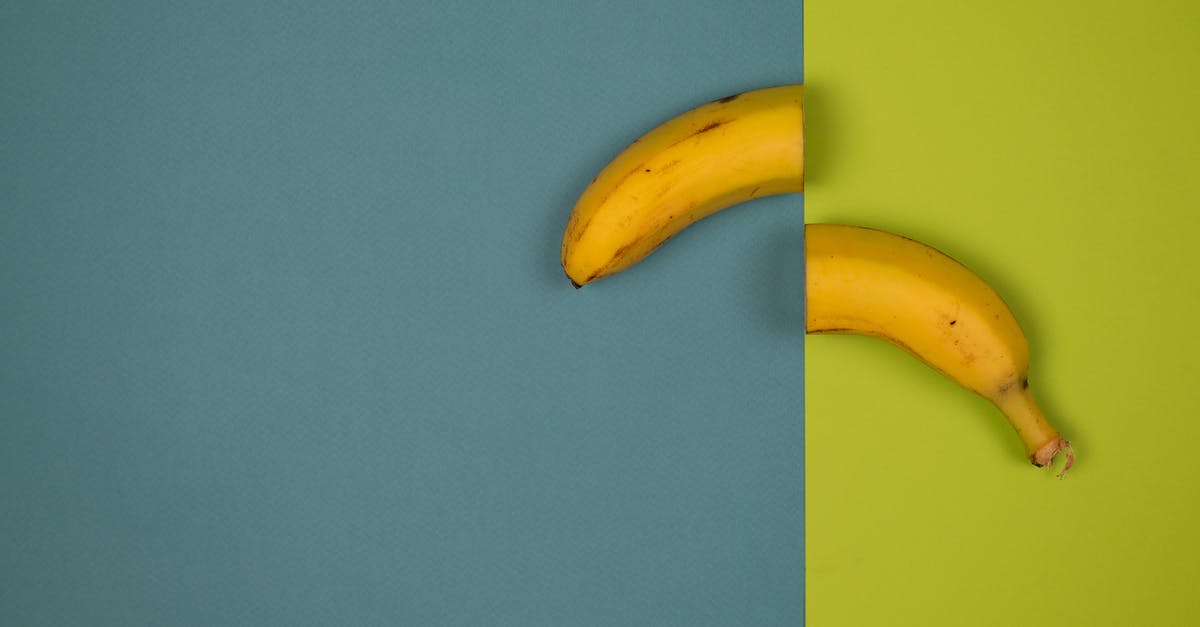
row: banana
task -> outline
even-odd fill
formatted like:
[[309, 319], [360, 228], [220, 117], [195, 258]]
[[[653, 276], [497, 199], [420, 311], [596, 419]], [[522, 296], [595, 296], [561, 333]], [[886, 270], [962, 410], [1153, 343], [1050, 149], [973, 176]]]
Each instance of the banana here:
[[720, 210], [754, 198], [803, 191], [804, 166], [802, 84], [769, 87], [728, 96], [697, 107], [650, 130], [617, 155], [582, 192], [570, 216], [563, 237], [561, 255], [563, 269], [576, 288], [625, 269], [649, 255], [664, 242], [693, 223]]
[[[815, 224], [806, 226], [806, 328], [808, 333], [857, 333], [887, 339], [996, 405], [1018, 432], [1035, 466], [1048, 466], [1060, 451], [1067, 457], [1060, 478], [1076, 459], [1072, 448], [1045, 419], [1028, 385], [1029, 352], [1023, 331], [1002, 299], [985, 281], [953, 259], [924, 244], [897, 235], [863, 227]], [[706, 216], [753, 198], [804, 191], [803, 85], [793, 84], [753, 90], [706, 103], [661, 124], [633, 142], [606, 165], [581, 193], [569, 218], [562, 238], [561, 261], [566, 275], [577, 288], [626, 269], [646, 257], [674, 235]]]
[[1075, 462], [1072, 448], [1047, 421], [1038, 406], [1029, 385], [1029, 352], [1025, 335], [1011, 311], [988, 283], [954, 259], [920, 242], [871, 228], [828, 224], [808, 224], [805, 230], [806, 254], [806, 333], [852, 333], [880, 337], [906, 350], [955, 381], [992, 402], [1016, 429], [1034, 465], [1047, 466], [1060, 451], [1067, 455], [1060, 478]]

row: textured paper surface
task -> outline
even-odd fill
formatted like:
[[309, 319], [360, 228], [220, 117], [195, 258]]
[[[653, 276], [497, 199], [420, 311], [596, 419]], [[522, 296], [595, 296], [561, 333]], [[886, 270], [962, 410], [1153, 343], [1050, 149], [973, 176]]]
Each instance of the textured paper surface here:
[[1033, 354], [1031, 380], [1051, 420], [1076, 446], [1080, 461], [1064, 481], [1031, 467], [1014, 432], [995, 409], [897, 349], [876, 340], [841, 336], [808, 338], [806, 349], [808, 619], [812, 625], [1184, 625], [1200, 623], [1194, 584], [1200, 574], [1200, 512], [1193, 497], [1200, 479], [1200, 406], [1195, 383], [1200, 311], [1194, 275], [1200, 268], [1200, 197], [1193, 174], [1200, 163], [1199, 10], [1194, 3], [1037, 2], [967, 3], [944, 1], [808, 0], [805, 25], [809, 178], [806, 193], [807, 221], [860, 223], [889, 229], [928, 242], [966, 263], [995, 285], [1027, 330]]
[[698, 103], [753, 87], [802, 79], [801, 7], [795, 0], [757, 2], [753, 10], [724, 1], [483, 3], [451, 0], [247, 2], [54, 2], [5, 0], [0, 7], [0, 626], [505, 626], [797, 624], [802, 618], [802, 209], [798, 197], [767, 199], [692, 228], [629, 273], [576, 291], [558, 267], [561, 232], [576, 196], [608, 158], [649, 127]]

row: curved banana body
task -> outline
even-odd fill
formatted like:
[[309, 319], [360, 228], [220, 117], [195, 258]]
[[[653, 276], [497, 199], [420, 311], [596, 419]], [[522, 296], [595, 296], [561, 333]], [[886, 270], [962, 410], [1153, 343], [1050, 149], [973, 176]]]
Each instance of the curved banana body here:
[[[1047, 466], [1061, 450], [1067, 456], [1061, 475], [1072, 465], [1075, 454], [1039, 410], [1028, 384], [1029, 354], [1023, 331], [1002, 299], [985, 281], [951, 258], [919, 242], [868, 228], [823, 224], [806, 226], [807, 332], [812, 333], [852, 333], [870, 335], [890, 341], [996, 405], [1016, 429], [1036, 466]], [[702, 218], [743, 201], [776, 194], [804, 191], [803, 85], [793, 84], [750, 91], [709, 102], [666, 122], [636, 140], [609, 162], [583, 191], [570, 216], [562, 238], [561, 265], [576, 288], [621, 271], [644, 259], [666, 240]]]
[[804, 158], [803, 140], [802, 85], [794, 84], [750, 91], [709, 102], [666, 122], [642, 136], [615, 157], [582, 192], [569, 219], [562, 242], [562, 265], [567, 275], [577, 287], [621, 271], [646, 257], [666, 240], [693, 223], [724, 208], [754, 198], [803, 190]]
[[826, 224], [806, 224], [806, 332], [811, 333], [853, 333], [879, 337], [907, 350], [932, 367], [995, 404], [1018, 432], [1035, 466], [1047, 466], [1060, 450], [1067, 454], [1064, 474], [1075, 458], [1070, 446], [1045, 419], [1028, 385], [1029, 353], [1024, 333], [1004, 301], [984, 280], [950, 257], [922, 243], [882, 231], [860, 227]]

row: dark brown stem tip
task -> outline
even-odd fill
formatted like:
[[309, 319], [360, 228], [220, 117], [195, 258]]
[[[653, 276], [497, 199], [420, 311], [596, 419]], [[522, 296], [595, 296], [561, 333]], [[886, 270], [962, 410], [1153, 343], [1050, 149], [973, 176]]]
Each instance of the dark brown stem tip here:
[[584, 286], [573, 279], [569, 279], [574, 288], [578, 289]]

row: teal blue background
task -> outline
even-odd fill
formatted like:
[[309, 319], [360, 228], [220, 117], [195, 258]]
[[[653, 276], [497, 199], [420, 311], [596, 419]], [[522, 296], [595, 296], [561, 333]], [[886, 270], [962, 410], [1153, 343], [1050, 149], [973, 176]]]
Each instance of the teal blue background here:
[[802, 7], [798, 1], [523, 2], [494, 4], [438, 2], [6, 2], [0, 12], [0, 625], [778, 625], [803, 623], [803, 444], [802, 203], [799, 195], [758, 200], [701, 222], [629, 272], [575, 291], [559, 269], [559, 238], [574, 199], [597, 169], [640, 132], [695, 104], [741, 90], [802, 79]]

